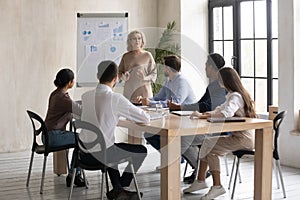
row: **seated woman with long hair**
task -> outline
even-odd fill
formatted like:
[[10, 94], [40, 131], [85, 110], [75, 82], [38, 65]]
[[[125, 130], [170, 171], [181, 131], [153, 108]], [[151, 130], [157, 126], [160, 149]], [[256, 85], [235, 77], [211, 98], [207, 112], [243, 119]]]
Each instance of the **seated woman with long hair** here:
[[[221, 195], [227, 193], [221, 184], [220, 171], [220, 162], [219, 157], [240, 149], [254, 149], [254, 135], [252, 130], [248, 130], [246, 131], [239, 131], [233, 132], [229, 137], [207, 138], [205, 139], [201, 148], [200, 159], [200, 166], [197, 178], [190, 187], [184, 189], [184, 193], [188, 193], [208, 188], [205, 177], [208, 166], [212, 175], [213, 181], [213, 185], [207, 194], [200, 198], [202, 200], [208, 200], [213, 199]], [[256, 118], [254, 103], [249, 94], [243, 86], [237, 72], [232, 68], [226, 67], [219, 70], [218, 75], [218, 80], [221, 86], [225, 88], [228, 92], [225, 102], [214, 110], [210, 112], [204, 113], [212, 117], [233, 117], [231, 116]], [[196, 111], [192, 114], [192, 117], [200, 117], [200, 113]]]

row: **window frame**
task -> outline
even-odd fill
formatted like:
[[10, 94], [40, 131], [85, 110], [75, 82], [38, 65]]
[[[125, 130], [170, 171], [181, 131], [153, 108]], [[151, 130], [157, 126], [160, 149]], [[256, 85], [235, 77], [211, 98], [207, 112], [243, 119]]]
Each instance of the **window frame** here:
[[[219, 7], [232, 6], [233, 12], [233, 50], [232, 54], [233, 58], [237, 58], [232, 60], [232, 64], [242, 79], [249, 79], [253, 80], [254, 94], [254, 101], [256, 98], [256, 80], [261, 79], [267, 80], [267, 104], [266, 106], [268, 111], [268, 106], [273, 104], [273, 80], [278, 79], [278, 77], [273, 77], [273, 72], [272, 68], [273, 64], [272, 62], [273, 56], [272, 44], [273, 40], [278, 40], [278, 35], [276, 38], [272, 36], [272, 0], [209, 0], [208, 4], [208, 8], [209, 38], [209, 52], [212, 53], [214, 52], [214, 42], [219, 41], [223, 42], [223, 56], [224, 54], [224, 37], [224, 27], [222, 24], [222, 40], [214, 40], [214, 28], [213, 9]], [[253, 76], [241, 76], [241, 41], [246, 40], [241, 38], [241, 12], [240, 8], [241, 2], [246, 2], [248, 1], [254, 2], [257, 1], [266, 1], [266, 11], [267, 33], [266, 38], [262, 38], [267, 41], [267, 72], [266, 77], [262, 77], [256, 76], [255, 71], [255, 61], [254, 64], [254, 72]], [[253, 41], [255, 46], [255, 41], [263, 39], [254, 37], [248, 39]], [[255, 60], [255, 48], [253, 52], [254, 54], [254, 62]], [[222, 22], [224, 22], [224, 17], [222, 17]], [[255, 26], [255, 21], [253, 21], [253, 26]], [[224, 13], [222, 11], [222, 16]]]

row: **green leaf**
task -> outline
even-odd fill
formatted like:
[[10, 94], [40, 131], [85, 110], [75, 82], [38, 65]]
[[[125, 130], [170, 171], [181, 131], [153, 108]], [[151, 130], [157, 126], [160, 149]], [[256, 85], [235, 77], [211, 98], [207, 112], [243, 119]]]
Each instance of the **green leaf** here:
[[154, 95], [158, 93], [166, 79], [163, 72], [164, 62], [163, 58], [168, 55], [176, 55], [180, 56], [181, 52], [181, 50], [180, 43], [174, 39], [176, 22], [174, 21], [167, 23], [167, 27], [163, 32], [157, 46], [154, 50], [155, 54], [154, 58], [157, 65], [157, 79], [155, 83], [152, 83], [152, 87], [153, 93]]

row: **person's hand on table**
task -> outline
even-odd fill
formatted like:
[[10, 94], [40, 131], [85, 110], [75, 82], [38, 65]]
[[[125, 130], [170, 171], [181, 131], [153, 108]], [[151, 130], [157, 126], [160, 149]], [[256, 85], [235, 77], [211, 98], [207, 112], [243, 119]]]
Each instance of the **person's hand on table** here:
[[150, 100], [147, 98], [143, 97], [142, 99], [141, 97], [141, 102], [143, 106], [149, 106], [150, 104]]
[[196, 119], [194, 118], [201, 119], [205, 119], [211, 116], [210, 112], [201, 113], [197, 111], [195, 111], [191, 114], [190, 119]]
[[181, 108], [180, 104], [178, 104], [174, 102], [173, 102], [170, 100], [168, 100], [167, 103], [168, 106], [170, 111], [174, 111], [181, 110]]
[[133, 98], [133, 102], [137, 104], [142, 104], [142, 98], [144, 97], [140, 96], [137, 96], [134, 100]]
[[138, 104], [140, 104], [144, 106], [149, 106], [150, 104], [150, 100], [147, 98], [141, 96], [137, 96], [134, 100], [133, 98], [133, 103]]

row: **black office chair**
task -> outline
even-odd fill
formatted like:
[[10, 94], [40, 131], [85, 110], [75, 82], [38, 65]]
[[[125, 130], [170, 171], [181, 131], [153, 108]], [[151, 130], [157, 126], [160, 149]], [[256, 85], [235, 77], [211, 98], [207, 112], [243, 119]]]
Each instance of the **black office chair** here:
[[[71, 187], [69, 195], [69, 200], [71, 200], [72, 193], [73, 189], [76, 170], [76, 167], [81, 167], [85, 181], [86, 179], [84, 170], [101, 170], [102, 174], [101, 193], [101, 199], [103, 200], [104, 188], [104, 175], [106, 182], [106, 189], [108, 193], [109, 191], [108, 181], [107, 174], [107, 168], [117, 166], [117, 165], [125, 162], [129, 162], [133, 176], [135, 186], [139, 200], [141, 197], [137, 183], [135, 172], [133, 166], [131, 157], [126, 158], [114, 163], [107, 163], [106, 154], [106, 145], [103, 134], [99, 128], [88, 122], [76, 120], [72, 123], [75, 129], [76, 138], [76, 146], [74, 151], [75, 153], [73, 165], [73, 174], [71, 183]], [[76, 132], [80, 128], [81, 134]], [[88, 137], [87, 135], [93, 135], [92, 137]], [[87, 182], [86, 187], [87, 189]]]
[[[44, 154], [44, 158], [42, 176], [40, 190], [40, 194], [44, 193], [43, 192], [44, 181], [46, 166], [47, 158], [49, 153], [63, 150], [67, 150], [70, 148], [74, 148], [76, 144], [65, 145], [57, 147], [50, 147], [48, 144], [48, 134], [46, 126], [44, 120], [37, 114], [31, 111], [27, 110], [27, 112], [30, 118], [32, 124], [33, 130], [33, 140], [31, 157], [28, 174], [26, 185], [27, 188], [29, 185], [30, 178], [33, 161], [34, 155], [34, 153], [40, 154]], [[37, 139], [38, 137], [42, 137], [44, 134], [45, 144], [38, 144]], [[67, 162], [68, 160], [68, 154], [66, 154], [67, 156]]]
[[[286, 194], [283, 179], [280, 165], [279, 160], [278, 148], [278, 144], [279, 128], [287, 112], [288, 111], [283, 111], [278, 114], [277, 114], [273, 120], [274, 138], [274, 142], [273, 157], [275, 164], [274, 166], [276, 167], [275, 169], [278, 189], [280, 188], [278, 178], [278, 174], [279, 174], [281, 182], [281, 184], [283, 192], [283, 197], [286, 198]], [[230, 189], [231, 181], [232, 181], [232, 177], [235, 165], [235, 161], [236, 163], [236, 168], [235, 176], [232, 193], [231, 198], [232, 199], [234, 198], [234, 194], [235, 190], [237, 175], [239, 172], [239, 168], [240, 160], [243, 156], [248, 155], [255, 155], [255, 150], [238, 150], [233, 152], [232, 152], [235, 157], [234, 158], [232, 170], [230, 178], [229, 185], [228, 189]], [[277, 168], [278, 172], [277, 174], [276, 170]], [[236, 158], [237, 158], [237, 162], [236, 162]], [[241, 178], [240, 181], [241, 183]]]

